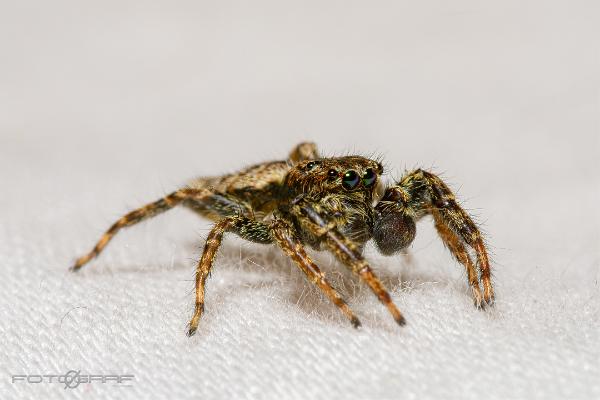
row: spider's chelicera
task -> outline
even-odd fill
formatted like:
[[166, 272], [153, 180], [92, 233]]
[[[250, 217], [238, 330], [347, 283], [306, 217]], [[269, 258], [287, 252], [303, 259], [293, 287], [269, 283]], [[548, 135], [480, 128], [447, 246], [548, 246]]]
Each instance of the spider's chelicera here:
[[268, 162], [247, 168], [237, 173], [211, 178], [197, 178], [181, 189], [125, 215], [112, 225], [90, 252], [78, 259], [72, 269], [78, 270], [101, 252], [119, 230], [142, 221], [179, 205], [183, 205], [214, 221], [196, 271], [196, 297], [194, 313], [189, 324], [188, 335], [194, 335], [204, 308], [204, 288], [224, 233], [230, 232], [252, 242], [276, 245], [295, 262], [306, 275], [348, 318], [355, 327], [360, 325], [359, 320], [306, 252], [307, 246], [317, 250], [327, 250], [365, 282], [387, 308], [397, 323], [404, 326], [404, 318], [362, 254], [365, 243], [372, 239], [382, 255], [393, 255], [409, 246], [416, 234], [416, 221], [426, 215], [431, 215], [442, 241], [466, 270], [475, 305], [479, 308], [493, 304], [494, 299], [489, 262], [483, 239], [474, 221], [458, 204], [452, 192], [438, 176], [421, 169], [409, 172], [397, 182], [384, 189], [382, 197], [375, 194], [384, 168], [376, 161], [358, 156], [321, 158], [314, 143], [302, 143], [294, 148], [287, 160]]

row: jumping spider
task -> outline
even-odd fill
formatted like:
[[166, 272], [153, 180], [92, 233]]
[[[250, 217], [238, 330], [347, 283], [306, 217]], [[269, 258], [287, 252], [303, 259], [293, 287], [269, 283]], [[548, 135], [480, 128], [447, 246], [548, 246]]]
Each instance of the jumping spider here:
[[[381, 185], [382, 165], [376, 161], [358, 156], [321, 158], [314, 143], [301, 143], [293, 149], [287, 160], [262, 163], [229, 175], [195, 179], [186, 186], [157, 201], [130, 212], [113, 224], [90, 252], [77, 260], [71, 270], [78, 270], [101, 252], [118, 231], [180, 205], [185, 206], [215, 222], [207, 238], [203, 253], [196, 270], [196, 296], [194, 313], [189, 324], [188, 335], [194, 335], [204, 308], [204, 288], [224, 233], [231, 232], [249, 241], [265, 244], [277, 244], [345, 315], [356, 328], [361, 323], [306, 252], [307, 246], [317, 250], [327, 250], [365, 282], [387, 308], [399, 326], [406, 321], [362, 255], [364, 244], [372, 238], [382, 255], [392, 255], [406, 248], [414, 239], [416, 232], [415, 222], [425, 215], [431, 215], [441, 239], [458, 261], [464, 265], [476, 307], [493, 304], [494, 298], [487, 252], [480, 232], [470, 216], [458, 205], [452, 192], [438, 176], [420, 169], [408, 173], [398, 182], [386, 188]], [[470, 250], [477, 257], [474, 264]], [[383, 195], [378, 197], [378, 184]]]

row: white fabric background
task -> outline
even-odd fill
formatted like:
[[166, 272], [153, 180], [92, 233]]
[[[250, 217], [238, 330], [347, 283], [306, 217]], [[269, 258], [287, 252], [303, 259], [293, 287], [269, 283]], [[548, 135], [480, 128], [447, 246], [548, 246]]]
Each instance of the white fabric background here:
[[[412, 2], [282, 2], [110, 1], [84, 2], [63, 0], [0, 3], [0, 338], [0, 398], [111, 398], [482, 398], [600, 398], [599, 268], [600, 230], [598, 5], [594, 1]], [[398, 177], [406, 167], [422, 166], [444, 174], [467, 208], [481, 221], [491, 247], [498, 301], [495, 310], [481, 313], [473, 308], [462, 270], [444, 249], [428, 221], [421, 222], [410, 260], [380, 257], [370, 246], [366, 253], [409, 323], [400, 330], [372, 294], [325, 253], [314, 256], [360, 317], [364, 326], [357, 331], [310, 285], [292, 263], [274, 249], [227, 238], [208, 284], [206, 313], [196, 336], [190, 339], [183, 334], [193, 306], [193, 273], [209, 224], [186, 210], [175, 210], [120, 234], [101, 257], [76, 276], [66, 271], [75, 258], [91, 248], [102, 232], [124, 212], [162, 196], [193, 176], [231, 171], [253, 162], [284, 157], [295, 142], [314, 139], [327, 155], [353, 152], [384, 155], [391, 177]], [[73, 369], [88, 373], [135, 374], [131, 388], [94, 384], [66, 390], [60, 384], [11, 384], [10, 374], [59, 374]]]

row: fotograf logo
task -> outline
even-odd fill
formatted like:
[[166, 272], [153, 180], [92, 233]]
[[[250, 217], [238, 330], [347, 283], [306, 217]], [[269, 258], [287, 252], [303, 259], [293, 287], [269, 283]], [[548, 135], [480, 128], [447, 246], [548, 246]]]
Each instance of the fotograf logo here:
[[135, 376], [131, 374], [82, 374], [80, 370], [70, 370], [63, 374], [28, 374], [12, 375], [11, 379], [13, 384], [26, 384], [57, 383], [62, 384], [64, 389], [72, 389], [76, 388], [83, 383], [90, 383], [111, 384], [123, 387], [131, 387]]

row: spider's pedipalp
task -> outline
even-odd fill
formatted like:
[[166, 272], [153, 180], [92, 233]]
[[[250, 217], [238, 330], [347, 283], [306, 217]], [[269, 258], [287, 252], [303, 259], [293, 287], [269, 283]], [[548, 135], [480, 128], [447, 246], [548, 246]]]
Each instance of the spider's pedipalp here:
[[373, 231], [373, 238], [376, 245], [381, 253], [388, 256], [406, 248], [413, 241], [416, 234], [416, 225], [414, 219], [405, 212], [401, 210], [389, 210], [378, 215], [374, 222]]

